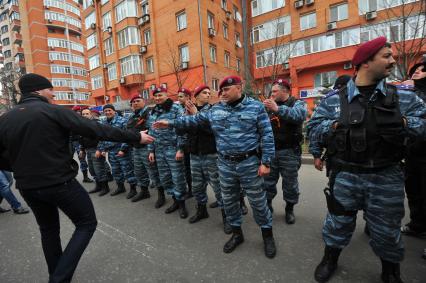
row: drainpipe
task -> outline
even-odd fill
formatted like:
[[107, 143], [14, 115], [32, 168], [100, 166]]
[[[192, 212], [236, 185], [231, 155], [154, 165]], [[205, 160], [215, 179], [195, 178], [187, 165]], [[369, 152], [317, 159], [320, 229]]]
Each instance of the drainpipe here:
[[200, 0], [197, 1], [198, 7], [199, 24], [200, 34], [200, 43], [201, 53], [203, 68], [203, 76], [204, 84], [207, 84], [207, 75], [206, 73], [207, 69], [205, 57], [203, 41], [203, 35], [202, 22], [201, 5]]
[[243, 43], [244, 49], [244, 63], [245, 61], [244, 68], [244, 77], [245, 81], [249, 81], [250, 77], [251, 78], [250, 74], [249, 63], [249, 44], [250, 38], [248, 32], [248, 17], [247, 6], [247, 2], [246, 0], [242, 0], [242, 24], [243, 28], [244, 44]]

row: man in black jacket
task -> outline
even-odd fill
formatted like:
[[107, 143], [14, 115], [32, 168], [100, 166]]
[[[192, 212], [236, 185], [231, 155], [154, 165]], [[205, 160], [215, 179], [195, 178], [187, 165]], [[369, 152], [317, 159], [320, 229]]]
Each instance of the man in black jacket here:
[[[69, 137], [71, 132], [95, 139], [128, 142], [150, 143], [154, 139], [144, 132], [134, 133], [99, 124], [84, 118], [70, 110], [57, 105], [52, 104], [54, 97], [52, 84], [46, 78], [36, 74], [26, 74], [18, 81], [22, 96], [18, 105], [0, 118], [0, 169], [8, 169], [14, 172], [17, 187], [25, 200], [33, 211], [40, 229], [43, 251], [47, 262], [49, 274], [49, 282], [70, 282], [75, 269], [96, 228], [97, 222], [93, 205], [86, 191], [75, 179], [78, 169], [78, 164], [73, 159], [69, 144]], [[59, 218], [58, 208], [66, 214], [77, 227], [64, 251], [61, 246]]]

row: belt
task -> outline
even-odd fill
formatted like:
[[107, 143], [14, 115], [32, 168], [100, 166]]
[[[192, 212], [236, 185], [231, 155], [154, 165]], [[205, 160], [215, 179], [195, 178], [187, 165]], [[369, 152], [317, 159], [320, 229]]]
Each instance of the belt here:
[[253, 150], [251, 150], [245, 153], [231, 154], [226, 154], [220, 155], [226, 160], [236, 162], [240, 162], [252, 156], [257, 155], [257, 150], [255, 149]]

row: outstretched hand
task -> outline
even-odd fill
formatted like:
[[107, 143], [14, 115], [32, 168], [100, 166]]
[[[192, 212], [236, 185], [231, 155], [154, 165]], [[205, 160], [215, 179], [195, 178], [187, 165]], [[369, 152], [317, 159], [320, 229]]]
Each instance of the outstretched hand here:
[[141, 138], [140, 143], [143, 144], [148, 144], [152, 143], [155, 139], [155, 138], [147, 134], [147, 130], [143, 131], [140, 132]]
[[167, 128], [168, 128], [169, 124], [170, 123], [166, 120], [160, 120], [155, 122], [154, 122], [152, 126], [154, 129]]

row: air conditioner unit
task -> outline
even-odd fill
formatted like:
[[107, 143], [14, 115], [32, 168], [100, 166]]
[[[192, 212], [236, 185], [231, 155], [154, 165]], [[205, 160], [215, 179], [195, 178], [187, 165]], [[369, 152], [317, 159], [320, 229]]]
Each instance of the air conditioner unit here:
[[306, 5], [309, 6], [314, 4], [314, 0], [305, 0]]
[[112, 32], [112, 28], [113, 27], [109, 26], [104, 30], [107, 32], [111, 34]]
[[48, 19], [48, 23], [52, 23], [53, 21], [50, 19]]
[[45, 9], [49, 9], [51, 8], [47, 5], [45, 5]]
[[140, 47], [140, 53], [143, 54], [147, 52], [147, 47], [148, 46], [144, 45]]
[[345, 63], [343, 67], [343, 69], [348, 70], [348, 69], [352, 69], [352, 65], [349, 61], [348, 63]]
[[369, 21], [367, 20], [372, 20], [376, 18], [377, 16], [377, 12], [375, 11], [369, 11], [371, 12], [367, 12], [365, 15], [366, 20]]
[[143, 18], [145, 23], [149, 23], [150, 19], [150, 15], [149, 14], [145, 14], [141, 16], [143, 17], [141, 18]]
[[216, 36], [216, 32], [214, 28], [208, 28], [208, 34], [211, 38], [212, 37]]
[[241, 42], [237, 40], [235, 43], [235, 46], [239, 48], [243, 47], [242, 46]]
[[138, 20], [138, 25], [143, 26], [145, 23], [143, 16], [142, 18], [141, 16]]
[[94, 23], [93, 22], [90, 26], [91, 29], [96, 29], [96, 24]]
[[155, 90], [156, 86], [157, 85], [153, 84], [150, 86], [150, 90], [152, 91]]
[[331, 22], [327, 24], [327, 30], [333, 30], [337, 28], [337, 22]]
[[119, 84], [125, 84], [126, 80], [125, 81], [125, 77], [121, 77], [119, 82], [121, 83]]
[[189, 62], [182, 62], [180, 67], [181, 67], [182, 70], [188, 69]]
[[298, 0], [300, 1], [295, 1], [294, 3], [294, 7], [297, 9], [302, 8], [304, 4], [304, 1], [302, 0]]
[[286, 62], [282, 63], [282, 65], [283, 69], [288, 70], [289, 68], [289, 62]]
[[56, 48], [54, 46], [50, 46], [49, 48], [50, 50], [54, 50]]
[[229, 20], [231, 19], [232, 15], [233, 14], [229, 11], [224, 12], [226, 13], [226, 19]]
[[109, 64], [104, 63], [103, 66], [104, 69], [107, 69], [108, 65]]

